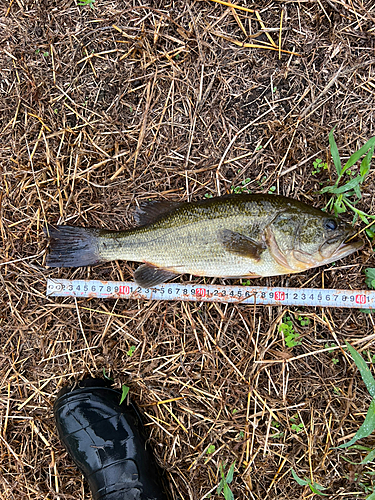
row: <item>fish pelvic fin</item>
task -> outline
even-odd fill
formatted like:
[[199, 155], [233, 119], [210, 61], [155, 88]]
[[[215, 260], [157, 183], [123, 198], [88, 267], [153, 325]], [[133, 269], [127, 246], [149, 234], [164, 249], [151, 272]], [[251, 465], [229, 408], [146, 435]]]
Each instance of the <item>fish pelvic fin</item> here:
[[44, 229], [44, 233], [49, 237], [49, 246], [46, 261], [46, 265], [50, 267], [76, 267], [92, 265], [105, 261], [100, 255], [98, 245], [98, 237], [101, 231], [100, 229], [76, 227], [59, 225], [57, 226], [52, 226], [48, 224]]
[[159, 284], [171, 279], [177, 275], [173, 272], [166, 269], [156, 267], [146, 263], [137, 268], [134, 273], [134, 277], [137, 284], [143, 288], [148, 288]]
[[258, 262], [260, 261], [261, 255], [267, 247], [264, 241], [257, 241], [240, 233], [232, 231], [228, 229], [224, 229], [219, 231], [218, 238], [221, 243], [227, 251], [246, 257], [250, 258]]

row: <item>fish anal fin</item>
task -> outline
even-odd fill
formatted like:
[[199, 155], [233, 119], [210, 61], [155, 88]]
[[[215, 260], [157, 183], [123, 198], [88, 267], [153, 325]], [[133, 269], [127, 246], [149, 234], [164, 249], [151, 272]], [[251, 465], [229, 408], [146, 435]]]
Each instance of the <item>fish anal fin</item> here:
[[158, 220], [163, 216], [177, 208], [180, 204], [180, 202], [173, 201], [159, 200], [149, 201], [141, 202], [139, 206], [135, 209], [134, 216], [135, 223], [140, 226], [156, 222]]
[[176, 276], [176, 273], [159, 267], [154, 266], [150, 264], [146, 263], [137, 268], [134, 273], [134, 277], [137, 284], [143, 288], [148, 288], [159, 284], [171, 279]]
[[264, 241], [257, 241], [253, 239], [238, 232], [233, 231], [228, 229], [224, 229], [219, 232], [218, 236], [220, 241], [227, 251], [246, 257], [250, 258], [258, 262], [260, 259], [262, 254], [267, 247]]

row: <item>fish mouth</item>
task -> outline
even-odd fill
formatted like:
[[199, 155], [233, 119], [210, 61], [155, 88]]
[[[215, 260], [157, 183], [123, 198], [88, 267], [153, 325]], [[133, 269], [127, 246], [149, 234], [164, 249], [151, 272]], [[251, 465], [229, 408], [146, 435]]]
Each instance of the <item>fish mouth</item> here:
[[349, 250], [350, 252], [351, 253], [363, 247], [364, 245], [364, 240], [358, 236], [358, 233], [354, 232], [352, 234], [348, 235], [345, 239], [339, 246], [337, 250], [338, 251], [345, 251]]
[[335, 249], [330, 252], [330, 256], [326, 255], [325, 263], [329, 263], [341, 258], [345, 257], [353, 253], [358, 250], [364, 246], [364, 240], [359, 237], [356, 231], [350, 231], [350, 233], [343, 239], [339, 237], [329, 239], [321, 246], [320, 251], [321, 255], [324, 255], [330, 247]]

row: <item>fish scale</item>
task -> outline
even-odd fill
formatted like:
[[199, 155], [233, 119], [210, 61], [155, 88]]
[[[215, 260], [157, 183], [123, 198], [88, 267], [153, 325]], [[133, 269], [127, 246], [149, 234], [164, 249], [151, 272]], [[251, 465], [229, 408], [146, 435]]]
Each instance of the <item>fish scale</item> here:
[[[233, 216], [216, 220], [215, 225], [208, 228], [206, 219], [196, 222], [187, 222], [180, 224], [179, 216], [176, 216], [176, 225], [174, 229], [164, 227], [161, 222], [157, 228], [150, 226], [127, 232], [121, 233], [121, 242], [109, 235], [108, 241], [114, 240], [113, 245], [109, 244], [106, 249], [100, 248], [100, 253], [104, 259], [109, 261], [115, 259], [146, 262], [158, 267], [170, 269], [179, 274], [186, 273], [199, 275], [204, 274], [208, 276], [232, 276], [234, 268], [239, 276], [258, 274], [250, 269], [254, 263], [247, 258], [228, 252], [217, 240], [217, 232], [228, 227], [235, 227], [242, 231], [241, 221], [236, 221]], [[182, 222], [190, 215], [185, 213]], [[267, 259], [272, 262], [272, 258]], [[191, 216], [190, 221], [194, 220]]]
[[93, 228], [76, 228], [68, 226], [49, 227], [50, 247], [46, 263], [52, 267], [75, 267], [117, 260], [137, 261], [145, 263], [136, 272], [135, 278], [140, 286], [149, 286], [162, 282], [178, 274], [188, 274], [213, 277], [259, 277], [280, 275], [299, 272], [336, 260], [352, 253], [364, 244], [359, 237], [346, 242], [355, 232], [352, 227], [339, 219], [299, 201], [275, 195], [246, 195], [242, 194], [182, 203], [161, 201], [142, 204], [134, 216], [140, 225], [125, 231], [112, 231]]

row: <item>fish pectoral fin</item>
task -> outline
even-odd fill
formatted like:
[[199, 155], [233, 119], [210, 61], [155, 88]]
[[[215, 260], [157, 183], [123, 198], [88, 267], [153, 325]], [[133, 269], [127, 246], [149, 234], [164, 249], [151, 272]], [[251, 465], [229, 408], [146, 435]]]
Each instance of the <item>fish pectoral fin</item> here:
[[154, 200], [152, 201], [146, 201], [141, 203], [136, 209], [134, 213], [134, 218], [137, 225], [144, 225], [156, 222], [158, 220], [163, 216], [177, 208], [181, 203], [179, 202], [163, 200]]
[[240, 233], [231, 230], [225, 229], [220, 231], [219, 230], [218, 238], [227, 251], [246, 257], [250, 258], [258, 262], [260, 259], [263, 252], [267, 248], [265, 242], [261, 241], [257, 241]]
[[137, 284], [143, 288], [146, 288], [157, 285], [171, 279], [177, 275], [177, 274], [166, 269], [160, 268], [146, 263], [137, 268], [134, 273], [134, 277]]

